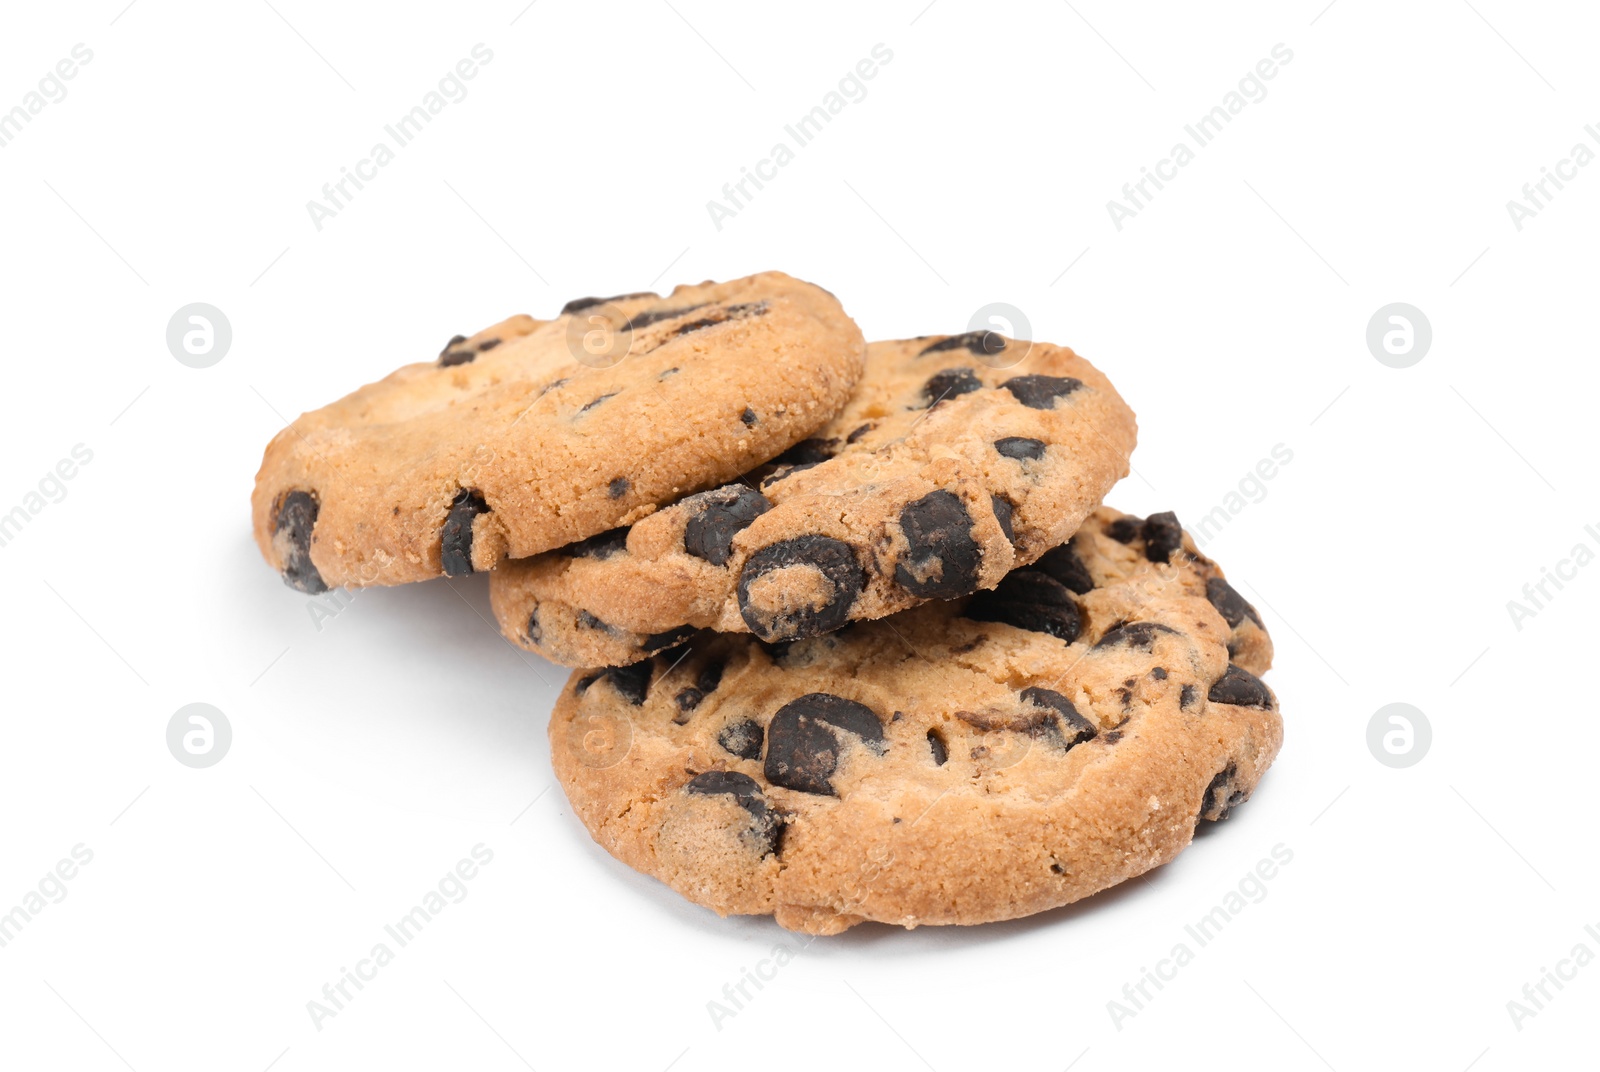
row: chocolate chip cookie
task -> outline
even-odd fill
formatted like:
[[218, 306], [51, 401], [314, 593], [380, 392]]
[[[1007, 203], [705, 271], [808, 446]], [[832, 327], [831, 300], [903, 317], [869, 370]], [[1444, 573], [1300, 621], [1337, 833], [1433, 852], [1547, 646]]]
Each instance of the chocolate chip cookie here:
[[804, 439], [840, 411], [861, 374], [865, 347], [859, 331], [830, 293], [778, 272], [730, 282], [679, 287], [666, 298], [647, 293], [570, 302], [553, 321], [516, 316], [470, 337], [456, 336], [430, 362], [413, 364], [297, 420], [271, 440], [252, 500], [255, 536], [263, 554], [291, 586], [310, 593], [336, 586], [388, 585], [488, 569], [504, 558], [532, 555], [638, 521], [663, 504], [734, 478]]
[[624, 862], [721, 914], [772, 914], [785, 928], [830, 935], [867, 919], [908, 927], [1007, 920], [1067, 904], [1168, 862], [1189, 843], [1199, 823], [1219, 820], [1250, 797], [1282, 743], [1277, 699], [1259, 677], [1271, 663], [1272, 645], [1256, 614], [1166, 513], [1140, 520], [1101, 508], [1074, 538], [987, 591], [806, 639], [769, 644], [749, 635], [698, 633], [677, 647], [630, 665], [573, 673], [549, 724], [555, 771], [580, 819], [598, 843]]
[[878, 618], [928, 600], [954, 598], [989, 588], [1070, 536], [1127, 469], [1135, 438], [1135, 417], [1101, 372], [1067, 348], [976, 333], [870, 344], [866, 372], [844, 410], [825, 427], [741, 480], [690, 496], [635, 524], [529, 560], [505, 562], [490, 579], [494, 608], [504, 634], [515, 643], [569, 666], [622, 665], [675, 644], [697, 628], [749, 633], [774, 643], [823, 634], [851, 621]]

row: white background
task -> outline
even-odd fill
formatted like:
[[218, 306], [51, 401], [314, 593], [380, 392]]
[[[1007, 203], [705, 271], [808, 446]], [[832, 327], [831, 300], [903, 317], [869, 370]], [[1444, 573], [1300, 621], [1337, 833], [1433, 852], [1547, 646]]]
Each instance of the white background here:
[[[1519, 1029], [1506, 1005], [1600, 925], [1595, 835], [1597, 565], [1584, 568], [1518, 629], [1506, 606], [1600, 524], [1592, 467], [1600, 166], [1589, 166], [1519, 231], [1505, 206], [1600, 124], [1592, 8], [1486, 0], [1135, 5], [951, 0], [775, 6], [701, 1], [318, 5], [301, 0], [7, 5], [0, 41], [0, 110], [10, 108], [80, 41], [94, 58], [0, 153], [6, 362], [0, 512], [11, 510], [80, 442], [94, 457], [0, 554], [6, 732], [0, 758], [0, 912], [19, 902], [80, 842], [94, 858], [0, 953], [0, 1067], [87, 1069], [581, 1068], [660, 1069], [1273, 1067], [1286, 1069], [1591, 1067], [1600, 966], [1590, 965]], [[1016, 304], [1039, 338], [1073, 345], [1107, 372], [1140, 415], [1141, 444], [1113, 505], [1197, 521], [1280, 442], [1294, 458], [1206, 547], [1260, 607], [1274, 635], [1287, 744], [1253, 801], [1158, 874], [1080, 905], [1011, 924], [904, 932], [873, 926], [813, 942], [720, 1028], [706, 1006], [789, 936], [766, 919], [718, 919], [598, 851], [553, 786], [543, 727], [563, 671], [511, 649], [490, 625], [484, 577], [364, 592], [322, 625], [262, 563], [249, 535], [248, 496], [264, 443], [290, 418], [515, 311], [551, 317], [566, 299], [737, 276], [771, 267], [833, 289], [870, 338], [959, 331], [985, 302]], [[319, 1031], [306, 1007], [479, 842], [495, 855], [452, 906]], [[1195, 161], [1118, 232], [1105, 207], [1281, 41], [1294, 58]], [[494, 59], [389, 167], [318, 232], [305, 209], [480, 41]], [[743, 211], [716, 229], [705, 207], [881, 41], [894, 59]], [[1294, 859], [1155, 999], [1118, 1025], [1106, 1009], [1280, 842]], [[217, 705], [233, 725], [232, 751], [204, 771], [180, 766], [164, 744], [169, 717], [191, 701]], [[225, 311], [234, 342], [214, 368], [180, 366], [164, 343], [172, 312], [199, 300]], [[1414, 368], [1385, 368], [1364, 342], [1373, 311], [1401, 300], [1426, 312], [1434, 344]], [[1367, 751], [1367, 720], [1388, 702], [1416, 704], [1434, 727], [1425, 760], [1392, 770]]]

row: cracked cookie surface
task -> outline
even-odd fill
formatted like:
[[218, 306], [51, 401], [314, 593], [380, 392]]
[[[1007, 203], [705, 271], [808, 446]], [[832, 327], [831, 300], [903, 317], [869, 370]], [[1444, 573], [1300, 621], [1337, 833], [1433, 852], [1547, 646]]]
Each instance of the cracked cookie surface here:
[[1281, 745], [1282, 725], [1275, 696], [1259, 677], [1270, 665], [1273, 646], [1257, 615], [1166, 513], [1140, 520], [1102, 507], [1067, 544], [1010, 576], [1022, 582], [803, 640], [768, 645], [748, 635], [697, 633], [677, 647], [628, 666], [575, 672], [557, 704], [549, 729], [554, 769], [577, 815], [597, 842], [615, 857], [720, 914], [771, 914], [788, 929], [831, 935], [868, 919], [906, 927], [1005, 920], [1064, 905], [1162, 865], [1189, 844], [1199, 823], [1219, 820], [1250, 797]]
[[871, 343], [864, 376], [841, 413], [809, 438], [733, 483], [688, 497], [631, 526], [584, 543], [502, 565], [491, 578], [492, 600], [502, 631], [512, 642], [569, 666], [621, 665], [670, 646], [695, 629], [751, 633], [770, 642], [820, 635], [852, 621], [878, 618], [932, 599], [951, 599], [989, 588], [1070, 536], [1127, 469], [1136, 434], [1134, 415], [1100, 371], [1067, 348], [975, 334]]
[[254, 532], [263, 555], [290, 585], [304, 591], [396, 584], [490, 568], [504, 558], [532, 555], [637, 521], [663, 504], [749, 471], [812, 433], [842, 408], [862, 371], [864, 345], [859, 331], [831, 294], [775, 271], [725, 283], [678, 287], [666, 298], [648, 294], [571, 301], [554, 321], [516, 316], [468, 337], [453, 337], [434, 361], [409, 365], [295, 421], [271, 440], [252, 497]]

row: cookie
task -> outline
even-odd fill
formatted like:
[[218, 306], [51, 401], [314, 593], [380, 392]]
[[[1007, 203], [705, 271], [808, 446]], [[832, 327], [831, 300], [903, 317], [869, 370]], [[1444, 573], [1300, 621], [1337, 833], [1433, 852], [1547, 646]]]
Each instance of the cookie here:
[[931, 599], [949, 599], [987, 588], [1068, 538], [1127, 469], [1135, 438], [1135, 417], [1101, 372], [1067, 348], [975, 334], [871, 343], [864, 378], [841, 413], [818, 432], [742, 480], [691, 496], [633, 525], [533, 559], [505, 563], [491, 578], [492, 601], [503, 633], [515, 643], [568, 666], [622, 665], [678, 642], [695, 629], [751, 633], [771, 643], [823, 634], [850, 621], [879, 618]]
[[666, 299], [650, 293], [571, 301], [553, 321], [516, 316], [470, 337], [453, 337], [434, 361], [410, 365], [290, 424], [268, 445], [252, 499], [255, 536], [264, 556], [292, 587], [312, 593], [334, 586], [390, 585], [488, 569], [503, 558], [533, 555], [637, 520], [691, 492], [725, 482], [801, 441], [838, 412], [862, 373], [865, 343], [832, 294], [777, 272], [730, 282], [677, 287]]
[[1270, 665], [1272, 644], [1256, 615], [1166, 514], [1142, 520], [1101, 508], [1072, 540], [988, 591], [798, 641], [769, 645], [749, 635], [698, 633], [683, 645], [628, 666], [575, 672], [558, 700], [550, 726], [554, 769], [579, 819], [610, 854], [720, 914], [771, 914], [785, 928], [829, 935], [868, 919], [906, 927], [1005, 920], [1061, 906], [1160, 866], [1188, 845], [1200, 823], [1221, 820], [1250, 797], [1282, 743], [1277, 699], [1259, 677]]

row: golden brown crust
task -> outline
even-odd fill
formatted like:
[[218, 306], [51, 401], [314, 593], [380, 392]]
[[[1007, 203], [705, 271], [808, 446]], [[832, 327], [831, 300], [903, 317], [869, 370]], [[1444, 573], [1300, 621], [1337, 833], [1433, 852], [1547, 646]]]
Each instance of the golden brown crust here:
[[635, 667], [574, 673], [549, 724], [555, 770], [579, 818], [609, 853], [721, 914], [771, 914], [786, 928], [830, 935], [867, 919], [909, 927], [1012, 919], [1068, 903], [1159, 866], [1187, 846], [1199, 821], [1218, 819], [1251, 794], [1282, 743], [1276, 699], [1256, 677], [1270, 665], [1271, 642], [1253, 619], [1231, 629], [1206, 587], [1222, 573], [1187, 540], [1165, 552], [1149, 525], [1134, 539], [1115, 511], [1101, 510], [1071, 542], [1093, 585], [1071, 597], [1083, 631], [1075, 641], [999, 621], [974, 621], [964, 601], [931, 603], [886, 619], [787, 645], [767, 646], [747, 636], [706, 634]]
[[[266, 451], [252, 500], [255, 537], [267, 561], [300, 587], [386, 585], [426, 579], [448, 571], [440, 534], [448, 522], [458, 522], [459, 569], [487, 569], [503, 558], [532, 555], [647, 516], [661, 503], [727, 480], [772, 457], [823, 424], [845, 403], [861, 372], [864, 346], [859, 331], [830, 294], [774, 271], [727, 283], [679, 287], [668, 297], [633, 295], [546, 321], [519, 315], [449, 346], [438, 361], [411, 365], [299, 419], [277, 435]], [[593, 357], [585, 332], [605, 330], [604, 320], [589, 321], [608, 309], [611, 321], [627, 323], [625, 357]], [[294, 543], [300, 520], [300, 559]]]

